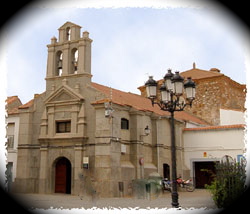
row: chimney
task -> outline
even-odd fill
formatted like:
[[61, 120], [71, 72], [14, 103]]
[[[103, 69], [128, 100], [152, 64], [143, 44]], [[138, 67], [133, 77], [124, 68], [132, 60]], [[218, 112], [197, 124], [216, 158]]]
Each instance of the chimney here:
[[217, 68], [211, 68], [210, 71], [215, 72], [221, 73], [219, 72], [221, 71]]

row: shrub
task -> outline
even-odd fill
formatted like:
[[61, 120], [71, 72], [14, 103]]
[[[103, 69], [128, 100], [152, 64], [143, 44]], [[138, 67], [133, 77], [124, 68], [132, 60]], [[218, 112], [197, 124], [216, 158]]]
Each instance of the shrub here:
[[245, 183], [246, 177], [245, 167], [245, 163], [241, 162], [242, 163], [238, 163], [234, 161], [229, 162], [228, 160], [225, 162], [220, 162], [216, 163], [216, 173], [214, 181], [209, 185], [205, 185], [206, 189], [210, 190], [211, 191], [213, 199], [215, 203], [218, 208], [225, 208], [229, 206], [231, 204], [239, 197], [243, 194], [246, 189]]

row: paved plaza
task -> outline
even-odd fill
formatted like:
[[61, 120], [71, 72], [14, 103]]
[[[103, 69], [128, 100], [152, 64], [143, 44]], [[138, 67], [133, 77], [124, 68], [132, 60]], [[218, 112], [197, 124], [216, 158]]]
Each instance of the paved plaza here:
[[[131, 197], [115, 198], [99, 198], [83, 197], [82, 199], [78, 196], [69, 195], [65, 194], [15, 194], [14, 196], [28, 209], [38, 210], [43, 209], [71, 209], [75, 208], [82, 209], [90, 209], [94, 207], [102, 209], [106, 209], [111, 210], [115, 208], [122, 209], [126, 208], [129, 209], [146, 209], [148, 210], [156, 208], [161, 209], [163, 208], [166, 209], [172, 208], [171, 203], [171, 192], [165, 192], [157, 198], [145, 199], [139, 199]], [[182, 209], [188, 209], [193, 208], [197, 209], [202, 208], [208, 210], [212, 210], [217, 209], [213, 201], [210, 193], [206, 190], [197, 189], [193, 192], [179, 192], [179, 202]]]

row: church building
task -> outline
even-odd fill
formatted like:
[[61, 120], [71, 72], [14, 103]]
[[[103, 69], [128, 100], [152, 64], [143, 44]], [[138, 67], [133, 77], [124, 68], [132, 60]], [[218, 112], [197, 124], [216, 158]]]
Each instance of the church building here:
[[[15, 179], [13, 185], [13, 190], [17, 192], [34, 193], [64, 193], [76, 195], [80, 195], [81, 176], [88, 176], [92, 181], [94, 187], [101, 197], [119, 197], [119, 183], [123, 183], [124, 195], [129, 195], [129, 187], [133, 179], [147, 178], [151, 172], [157, 172], [163, 177], [171, 177], [171, 151], [170, 116], [168, 112], [161, 111], [159, 107], [152, 107], [151, 101], [143, 96], [118, 90], [92, 82], [91, 65], [91, 46], [92, 42], [87, 31], [81, 32], [80, 26], [68, 21], [58, 29], [60, 38], [53, 37], [47, 46], [48, 50], [46, 80], [46, 90], [41, 94], [35, 94], [33, 99], [27, 103], [19, 106], [14, 113], [18, 120], [18, 138]], [[207, 127], [210, 123], [186, 111], [175, 113], [175, 124], [177, 151], [177, 175], [189, 178], [191, 170], [185, 165], [183, 132], [184, 128]], [[10, 110], [8, 118], [13, 114]]]

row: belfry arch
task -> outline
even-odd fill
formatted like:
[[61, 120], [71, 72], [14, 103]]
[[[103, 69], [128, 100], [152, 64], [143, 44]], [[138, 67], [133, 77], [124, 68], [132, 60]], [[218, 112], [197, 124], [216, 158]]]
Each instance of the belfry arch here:
[[70, 27], [67, 27], [66, 30], [66, 40], [69, 41], [71, 40], [71, 31]]
[[62, 51], [58, 51], [56, 54], [56, 63], [55, 76], [60, 76], [62, 75], [63, 61], [63, 55]]
[[71, 72], [73, 74], [77, 74], [78, 72], [78, 50], [77, 48], [73, 48], [71, 52], [71, 63], [72, 61]]

